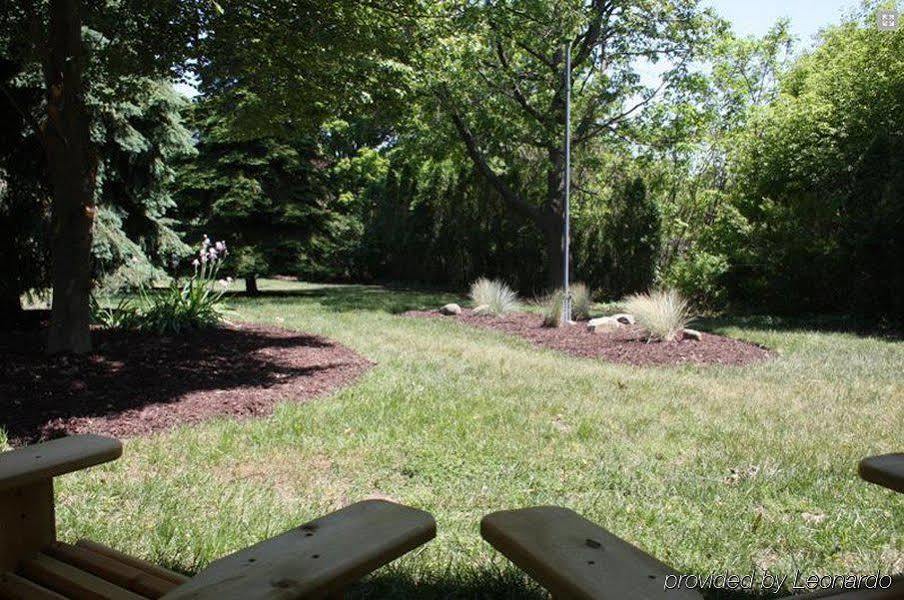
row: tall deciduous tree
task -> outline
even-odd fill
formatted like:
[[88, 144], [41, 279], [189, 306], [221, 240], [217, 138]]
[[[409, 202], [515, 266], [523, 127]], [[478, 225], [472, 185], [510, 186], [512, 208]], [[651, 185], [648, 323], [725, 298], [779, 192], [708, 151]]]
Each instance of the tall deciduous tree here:
[[[563, 202], [565, 93], [563, 84], [567, 75], [573, 83], [573, 147], [576, 153], [601, 143], [632, 141], [632, 123], [664, 88], [678, 85], [703, 46], [719, 28], [719, 23], [694, 0], [546, 0], [527, 3], [505, 1], [480, 3], [463, 2], [444, 5], [446, 19], [437, 26], [437, 41], [418, 56], [427, 67], [422, 79], [452, 124], [475, 167], [514, 212], [531, 221], [544, 236], [547, 256], [547, 279], [550, 286], [559, 285], [563, 262]], [[652, 86], [641, 80], [640, 69], [645, 63], [662, 65], [661, 83]], [[569, 41], [573, 49], [571, 71], [566, 74], [563, 47]]]

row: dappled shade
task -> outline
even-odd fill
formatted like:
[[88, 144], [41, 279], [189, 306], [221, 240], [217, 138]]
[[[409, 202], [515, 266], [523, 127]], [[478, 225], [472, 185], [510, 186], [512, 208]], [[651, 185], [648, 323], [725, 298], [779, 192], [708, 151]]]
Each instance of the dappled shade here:
[[107, 331], [95, 331], [95, 353], [82, 357], [60, 357], [47, 361], [42, 354], [41, 336], [35, 332], [3, 335], [0, 339], [0, 375], [0, 423], [14, 445], [76, 433], [93, 432], [125, 437], [166, 429], [185, 423], [196, 423], [218, 415], [245, 417], [269, 414], [276, 403], [283, 400], [302, 401], [334, 389], [365, 371], [371, 363], [348, 349], [325, 338], [275, 328], [245, 325], [199, 331], [176, 337], [152, 338], [135, 334]]

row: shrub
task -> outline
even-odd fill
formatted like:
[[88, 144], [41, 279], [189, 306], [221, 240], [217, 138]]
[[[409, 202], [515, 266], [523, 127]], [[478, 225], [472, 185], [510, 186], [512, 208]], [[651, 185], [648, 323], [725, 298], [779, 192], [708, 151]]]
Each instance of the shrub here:
[[0, 452], [5, 451], [10, 449], [8, 441], [8, 436], [6, 432], [3, 428], [0, 428]]
[[651, 337], [666, 341], [673, 341], [689, 323], [692, 319], [688, 303], [680, 293], [673, 289], [669, 289], [628, 296], [623, 302], [623, 306], [626, 311], [634, 315], [637, 323], [646, 329]]
[[574, 283], [570, 287], [572, 302], [572, 318], [576, 320], [585, 320], [590, 318], [590, 314], [592, 302], [592, 298], [590, 290], [586, 284], [582, 283]]
[[224, 311], [221, 300], [232, 278], [217, 281], [217, 275], [224, 257], [229, 253], [224, 242], [213, 243], [205, 235], [197, 256], [192, 263], [194, 270], [191, 276], [181, 285], [175, 278], [164, 290], [154, 290], [142, 285], [138, 292], [138, 300], [122, 299], [115, 307], [103, 306], [95, 302], [93, 308], [93, 319], [105, 328], [143, 331], [159, 334], [177, 334], [188, 330], [211, 327], [222, 321]]
[[518, 301], [517, 294], [503, 282], [498, 280], [491, 280], [484, 278], [480, 278], [471, 285], [470, 293], [470, 297], [476, 306], [487, 306], [487, 312], [496, 315], [502, 314], [516, 310], [518, 306]]
[[676, 288], [687, 298], [689, 298], [698, 306], [712, 307], [721, 305], [723, 300], [723, 292], [720, 280], [729, 269], [729, 262], [725, 256], [711, 254], [703, 250], [699, 250], [672, 263], [664, 273], [662, 277], [663, 285]]

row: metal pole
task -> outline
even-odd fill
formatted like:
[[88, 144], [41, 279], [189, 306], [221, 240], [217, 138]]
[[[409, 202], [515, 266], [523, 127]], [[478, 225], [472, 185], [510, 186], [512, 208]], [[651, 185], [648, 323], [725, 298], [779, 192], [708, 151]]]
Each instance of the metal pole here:
[[564, 196], [564, 270], [563, 293], [563, 323], [570, 323], [572, 316], [569, 278], [570, 258], [570, 181], [571, 125], [571, 41], [565, 44], [565, 135]]

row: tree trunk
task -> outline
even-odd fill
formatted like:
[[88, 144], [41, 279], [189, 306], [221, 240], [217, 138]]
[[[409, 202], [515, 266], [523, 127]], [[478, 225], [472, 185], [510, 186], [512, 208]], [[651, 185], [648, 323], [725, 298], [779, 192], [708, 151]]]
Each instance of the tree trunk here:
[[256, 276], [249, 276], [245, 278], [245, 283], [246, 295], [251, 296], [259, 296], [259, 289], [258, 289]]
[[88, 113], [84, 103], [85, 92], [82, 79], [84, 68], [81, 34], [81, 20], [78, 0], [51, 0], [48, 51], [43, 64], [47, 95], [47, 119], [44, 138], [54, 196], [52, 206], [51, 233], [53, 299], [51, 320], [47, 346], [48, 353], [85, 353], [91, 350], [90, 328], [91, 253], [97, 161], [90, 139]]
[[8, 330], [13, 329], [21, 323], [23, 315], [23, 311], [20, 298], [17, 290], [12, 287], [0, 286], [0, 330]]
[[546, 272], [547, 278], [547, 285], [550, 290], [563, 288], [565, 243], [564, 236], [564, 156], [558, 149], [548, 149], [549, 166], [547, 172], [547, 186], [545, 206], [540, 220], [537, 224], [543, 233], [547, 258]]
[[544, 236], [544, 243], [546, 254], [546, 282], [549, 290], [555, 290], [563, 287], [564, 271], [564, 239], [563, 225], [561, 217], [550, 216], [541, 226]]

